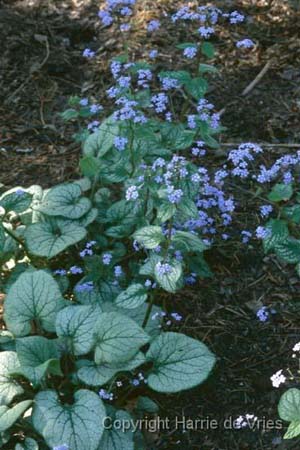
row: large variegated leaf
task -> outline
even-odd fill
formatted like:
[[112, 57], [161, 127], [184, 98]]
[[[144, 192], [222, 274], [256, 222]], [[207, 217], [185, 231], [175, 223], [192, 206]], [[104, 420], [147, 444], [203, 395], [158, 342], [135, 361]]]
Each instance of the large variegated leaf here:
[[56, 392], [52, 390], [46, 390], [37, 394], [33, 411], [33, 424], [38, 433], [42, 435], [48, 446], [52, 448], [66, 443], [69, 450], [95, 450], [97, 449], [104, 430], [104, 420], [106, 416], [106, 412], [103, 404], [98, 395], [93, 392], [86, 390], [79, 390], [74, 393], [74, 404], [62, 404], [60, 401]]
[[31, 400], [27, 400], [19, 403], [11, 408], [8, 408], [8, 407], [4, 405], [0, 405], [0, 433], [5, 431], [9, 429], [18, 419], [19, 417], [23, 415], [26, 410], [31, 406], [32, 402]]
[[17, 355], [20, 363], [20, 367], [15, 373], [21, 374], [30, 380], [35, 385], [39, 383], [44, 378], [47, 373], [53, 373], [51, 374], [61, 375], [59, 360], [59, 353], [57, 344], [55, 340], [50, 340], [41, 336], [31, 336], [17, 339], [16, 346]]
[[39, 211], [47, 215], [54, 216], [61, 216], [70, 219], [79, 219], [87, 213], [91, 207], [91, 203], [89, 199], [81, 196], [82, 194], [82, 190], [78, 184], [70, 183], [59, 185], [49, 190], [38, 207]]
[[105, 362], [113, 364], [118, 364], [129, 360], [137, 353], [140, 348], [148, 342], [150, 338], [140, 326], [128, 317], [118, 313], [113, 312], [101, 314], [95, 326], [95, 361], [97, 365]]
[[43, 222], [38, 222], [28, 226], [25, 232], [25, 238], [27, 246], [30, 252], [31, 253], [38, 256], [43, 256], [49, 258], [53, 257], [65, 250], [70, 246], [75, 244], [80, 241], [86, 236], [86, 232], [85, 228], [73, 221], [53, 218]]
[[35, 322], [35, 326], [40, 327], [47, 331], [51, 332], [55, 331], [55, 321], [57, 313], [65, 306], [65, 302], [62, 296], [58, 285], [51, 275], [41, 269], [37, 271], [29, 271], [22, 273], [9, 290], [5, 300], [5, 306], [4, 319], [9, 330], [17, 336], [25, 336], [31, 333], [33, 326], [33, 321]]
[[93, 361], [87, 360], [79, 360], [77, 365], [78, 369], [77, 373], [78, 377], [81, 381], [87, 385], [94, 386], [101, 386], [105, 384], [111, 380], [117, 373], [122, 372], [127, 372], [133, 370], [145, 362], [145, 358], [142, 352], [138, 352], [138, 353], [133, 359], [122, 364], [112, 364], [104, 363], [97, 365]]
[[201, 383], [206, 379], [213, 367], [215, 362], [215, 357], [204, 344], [185, 335], [178, 333], [171, 332], [167, 333], [163, 333], [152, 342], [146, 356], [148, 360], [153, 362], [153, 367], [148, 376], [148, 385], [154, 390], [161, 392], [178, 392], [182, 390], [189, 389]]
[[12, 351], [2, 351], [0, 354], [0, 404], [4, 405], [8, 405], [16, 396], [21, 394], [24, 392], [22, 387], [18, 384], [10, 374], [19, 368], [19, 363], [18, 358], [16, 353]]
[[56, 332], [58, 336], [66, 339], [69, 345], [69, 350], [76, 355], [80, 355], [87, 354], [92, 348], [94, 340], [94, 327], [96, 322], [101, 314], [101, 309], [92, 305], [91, 306], [85, 305], [73, 305], [65, 308], [58, 313], [56, 321]]

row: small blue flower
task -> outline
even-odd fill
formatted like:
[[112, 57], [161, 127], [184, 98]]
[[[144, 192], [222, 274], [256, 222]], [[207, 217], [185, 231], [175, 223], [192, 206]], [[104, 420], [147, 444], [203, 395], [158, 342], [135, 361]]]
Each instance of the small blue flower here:
[[256, 45], [255, 44], [251, 39], [246, 38], [246, 39], [241, 40], [236, 43], [236, 47], [239, 48], [246, 48], [244, 49], [252, 48]]
[[53, 447], [53, 450], [69, 450], [69, 446], [67, 444], [63, 444], [61, 445], [60, 445]]
[[197, 52], [197, 48], [195, 47], [188, 47], [184, 49], [183, 55], [189, 59], [193, 59], [196, 56]]
[[80, 100], [79, 103], [81, 106], [87, 106], [89, 102], [89, 99], [88, 98], [84, 98]]
[[72, 266], [71, 268], [70, 266], [70, 270], [69, 268], [71, 274], [75, 275], [77, 274], [81, 274], [83, 273], [83, 269], [77, 266]]
[[95, 56], [95, 52], [88, 48], [86, 48], [83, 52], [83, 57], [85, 57], [89, 59], [94, 57]]
[[102, 257], [102, 261], [104, 265], [109, 265], [112, 259], [112, 254], [110, 253], [104, 253]]
[[266, 307], [265, 306], [261, 308], [256, 312], [256, 314], [257, 318], [262, 322], [264, 322], [268, 320], [269, 318], [269, 312], [268, 312]]
[[114, 269], [115, 278], [116, 276], [117, 278], [122, 276], [123, 275], [123, 271], [121, 266], [115, 266]]
[[64, 269], [58, 269], [54, 271], [54, 274], [60, 276], [65, 276], [67, 273], [68, 272]]
[[160, 27], [160, 21], [158, 20], [153, 20], [149, 22], [147, 26], [147, 30], [150, 32], [152, 32], [158, 30]]
[[90, 281], [80, 284], [78, 284], [75, 288], [76, 291], [79, 292], [89, 292], [93, 290], [94, 289], [94, 285], [92, 281]]
[[126, 191], [126, 193], [125, 197], [127, 201], [134, 200], [136, 200], [139, 196], [138, 190], [136, 186], [132, 185], [134, 186], [129, 187]]

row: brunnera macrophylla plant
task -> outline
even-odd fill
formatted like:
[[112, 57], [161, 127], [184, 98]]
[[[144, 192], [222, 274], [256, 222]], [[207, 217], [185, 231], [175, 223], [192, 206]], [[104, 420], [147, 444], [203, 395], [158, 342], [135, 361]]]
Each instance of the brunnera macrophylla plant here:
[[[84, 145], [80, 166], [83, 178], [44, 190], [41, 186], [17, 187], [0, 196], [0, 258], [2, 266], [1, 290], [5, 293], [4, 318], [6, 329], [0, 336], [0, 446], [7, 449], [24, 450], [81, 450], [144, 449], [142, 433], [131, 429], [124, 432], [113, 426], [106, 428], [105, 422], [129, 421], [146, 413], [155, 413], [158, 407], [150, 397], [152, 392], [172, 393], [191, 388], [203, 382], [214, 366], [215, 356], [204, 344], [177, 331], [182, 316], [172, 308], [172, 294], [201, 277], [212, 276], [203, 254], [214, 243], [221, 243], [237, 236], [231, 225], [238, 202], [234, 199], [232, 184], [244, 185], [257, 183], [267, 190], [282, 178], [285, 186], [294, 182], [286, 175], [290, 166], [294, 169], [299, 162], [285, 161], [271, 177], [265, 178], [266, 167], [254, 175], [253, 160], [261, 156], [263, 150], [253, 143], [244, 144], [230, 152], [225, 163], [217, 169], [205, 166], [206, 149], [218, 147], [217, 135], [222, 129], [213, 106], [205, 97], [209, 85], [204, 74], [215, 72], [215, 68], [201, 59], [213, 56], [213, 46], [207, 39], [214, 34], [214, 27], [221, 17], [233, 24], [243, 21], [243, 16], [236, 12], [224, 14], [214, 7], [192, 9], [185, 7], [172, 15], [171, 20], [177, 25], [197, 28], [193, 43], [177, 44], [189, 63], [187, 70], [159, 70], [151, 61], [157, 54], [152, 51], [149, 61], [130, 62], [130, 49], [126, 47], [125, 55], [112, 61], [111, 68], [113, 84], [107, 90], [109, 109], [87, 99], [73, 98], [63, 116], [67, 120], [97, 116], [79, 136]], [[134, 1], [109, 1], [100, 16], [110, 26], [115, 20], [122, 32], [128, 32], [128, 18], [132, 16]], [[272, 213], [276, 200], [270, 199], [270, 205], [262, 204], [263, 218]], [[238, 236], [244, 245], [251, 238], [250, 230], [240, 230]], [[258, 226], [256, 236], [265, 240], [270, 237], [266, 227]], [[149, 34], [159, 29], [159, 22], [153, 20], [148, 26]], [[135, 406], [128, 409], [128, 399], [136, 398]], [[94, 53], [86, 48], [84, 56], [92, 58]]]

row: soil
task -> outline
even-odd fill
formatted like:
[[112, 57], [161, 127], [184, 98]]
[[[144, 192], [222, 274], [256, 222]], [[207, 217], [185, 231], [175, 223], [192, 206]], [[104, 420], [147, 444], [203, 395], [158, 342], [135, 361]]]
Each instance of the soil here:
[[[266, 423], [262, 420], [278, 420], [277, 406], [282, 390], [273, 388], [269, 377], [279, 369], [292, 365], [291, 348], [299, 339], [300, 304], [299, 299], [300, 280], [291, 266], [281, 266], [273, 256], [264, 257], [259, 248], [240, 249], [230, 245], [226, 253], [215, 250], [209, 257], [215, 274], [213, 279], [203, 281], [194, 288], [188, 289], [173, 299], [174, 309], [184, 315], [184, 322], [178, 329], [205, 342], [218, 356], [218, 362], [212, 376], [198, 388], [178, 395], [156, 396], [162, 408], [161, 416], [168, 415], [171, 419], [170, 428], [153, 437], [155, 449], [240, 450], [298, 449], [300, 444], [281, 442], [284, 424]], [[70, 95], [90, 96], [102, 100], [105, 88], [111, 85], [106, 63], [121, 51], [111, 30], [102, 27], [97, 17], [100, 2], [95, 0], [0, 0], [0, 36], [2, 50], [0, 56], [0, 161], [1, 167], [0, 182], [7, 188], [17, 185], [41, 184], [44, 188], [79, 176], [77, 170], [81, 144], [75, 143], [72, 136], [76, 130], [75, 124], [64, 124], [59, 115], [66, 107]], [[225, 28], [221, 29], [216, 44], [219, 51], [214, 62], [220, 69], [219, 75], [213, 78], [209, 95], [219, 110], [225, 109], [221, 119], [227, 130], [221, 137], [222, 143], [250, 141], [277, 145], [268, 147], [271, 159], [275, 153], [295, 150], [278, 144], [299, 144], [300, 74], [300, 13], [296, 3], [277, 0], [220, 0], [214, 3], [220, 7], [240, 10], [250, 17], [246, 25], [229, 34]], [[233, 430], [225, 419], [233, 420], [246, 413], [255, 414], [262, 422], [254, 429]], [[156, 42], [164, 59], [171, 59], [176, 37], [165, 29], [162, 39]], [[175, 419], [183, 417], [208, 419], [196, 430], [176, 430]], [[250, 36], [257, 44], [254, 50], [246, 54], [239, 55], [233, 41]], [[271, 320], [265, 323], [258, 322], [254, 312], [258, 304], [264, 304], [274, 310]], [[141, 24], [152, 17], [153, 1], [141, 1], [139, 16]], [[138, 55], [146, 51], [145, 34], [141, 30], [132, 38]], [[157, 0], [154, 13], [173, 10], [178, 1]], [[246, 96], [241, 95], [268, 62], [270, 66], [265, 75]], [[81, 55], [86, 46], [98, 51], [96, 60], [88, 62]], [[217, 421], [217, 429], [211, 430], [213, 419]]]

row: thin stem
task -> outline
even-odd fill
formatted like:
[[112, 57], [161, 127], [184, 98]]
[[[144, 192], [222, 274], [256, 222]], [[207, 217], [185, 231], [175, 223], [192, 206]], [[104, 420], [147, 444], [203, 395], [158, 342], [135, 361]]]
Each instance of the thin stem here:
[[148, 322], [152, 309], [154, 302], [154, 296], [152, 293], [150, 296], [150, 301], [149, 301], [147, 310], [145, 316], [142, 326], [142, 328], [145, 328]]

